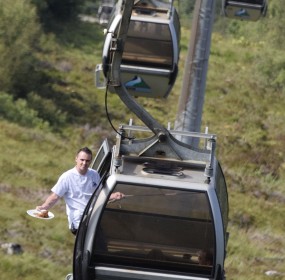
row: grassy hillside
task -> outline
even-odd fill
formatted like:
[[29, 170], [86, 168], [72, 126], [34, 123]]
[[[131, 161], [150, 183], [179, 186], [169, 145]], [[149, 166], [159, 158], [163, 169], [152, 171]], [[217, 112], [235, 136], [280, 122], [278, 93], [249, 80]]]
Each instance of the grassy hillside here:
[[[256, 280], [267, 279], [265, 272], [269, 270], [275, 270], [284, 275], [275, 276], [274, 279], [285, 279], [285, 240], [284, 236], [285, 226], [284, 214], [285, 210], [285, 165], [284, 161], [285, 141], [284, 114], [285, 98], [282, 88], [271, 87], [259, 70], [265, 67], [264, 55], [268, 55], [267, 42], [252, 42], [247, 38], [232, 39], [213, 34], [202, 127], [209, 126], [209, 132], [218, 134], [218, 157], [221, 162], [229, 186], [230, 214], [228, 256], [226, 260], [227, 280]], [[114, 134], [106, 119], [104, 108], [104, 93], [96, 89], [93, 84], [93, 69], [100, 60], [102, 29], [95, 24], [84, 23], [78, 28], [64, 28], [55, 37], [49, 36], [47, 50], [39, 53], [39, 60], [48, 64], [47, 71], [54, 74], [54, 81], [50, 83], [55, 102], [60, 102], [59, 96], [64, 97], [62, 105], [76, 109], [82, 106], [86, 109], [81, 117], [78, 111], [78, 121], [74, 118], [71, 125], [63, 126], [57, 133], [47, 129], [28, 128], [0, 119], [0, 145], [2, 153], [0, 160], [0, 200], [1, 206], [0, 221], [1, 225], [0, 242], [11, 242], [20, 243], [24, 250], [24, 254], [11, 256], [0, 252], [0, 279], [63, 279], [66, 274], [72, 270], [73, 236], [68, 232], [63, 201], [52, 209], [57, 218], [49, 221], [39, 221], [28, 217], [25, 210], [34, 208], [45, 198], [60, 173], [73, 165], [74, 153], [79, 147], [89, 145], [95, 152], [103, 138], [107, 136], [112, 138]], [[182, 41], [181, 66], [177, 83], [169, 99], [164, 101], [146, 100], [141, 101], [156, 118], [166, 125], [167, 121], [175, 122], [178, 96], [180, 92], [184, 58], [188, 40], [189, 31], [184, 29]], [[109, 112], [116, 128], [120, 122], [126, 122], [131, 114], [124, 107], [115, 95], [109, 96]], [[274, 57], [283, 57], [282, 53], [276, 51]]]
[[284, 151], [285, 145], [284, 141], [285, 131], [283, 123], [284, 117], [285, 96], [281, 89], [277, 90], [270, 87], [266, 87], [258, 68], [262, 66], [262, 60], [268, 47], [265, 42], [251, 42], [249, 38], [233, 39], [227, 40], [214, 33], [212, 43], [212, 47], [208, 77], [208, 83], [203, 122], [218, 135], [218, 153], [228, 182], [230, 203], [230, 236], [226, 266], [228, 279], [267, 279], [266, 271], [275, 270], [280, 273], [274, 279], [285, 279], [284, 237], [285, 223], [284, 219], [285, 203]]

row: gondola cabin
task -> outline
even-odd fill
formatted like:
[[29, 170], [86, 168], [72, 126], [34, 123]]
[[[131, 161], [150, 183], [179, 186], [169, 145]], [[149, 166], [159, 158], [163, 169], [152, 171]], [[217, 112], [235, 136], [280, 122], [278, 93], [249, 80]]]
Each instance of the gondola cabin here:
[[115, 0], [101, 0], [100, 6], [99, 6], [97, 15], [99, 22], [100, 25], [107, 25], [109, 21], [113, 8], [115, 4]]
[[[176, 9], [168, 2], [158, 1], [136, 1], [133, 8], [126, 41], [125, 42], [123, 55], [120, 70], [121, 78], [121, 82], [132, 96], [139, 96], [157, 98], [166, 98], [170, 92], [175, 82], [178, 69], [180, 30], [180, 23]], [[118, 3], [110, 20], [104, 43], [102, 65], [97, 66], [97, 81], [100, 81], [99, 74], [101, 68], [107, 81], [110, 69], [110, 64], [112, 40], [116, 36], [122, 16], [120, 7], [120, 3]], [[111, 92], [115, 91], [110, 84], [109, 88]]]
[[256, 21], [260, 19], [260, 17], [265, 16], [267, 8], [267, 1], [265, 0], [238, 0], [234, 1], [228, 0], [224, 0], [223, 3], [223, 8], [225, 16], [236, 19], [251, 21]]
[[[194, 149], [173, 139], [172, 144], [158, 140], [152, 136], [143, 139], [131, 140], [121, 136], [126, 132], [132, 131], [138, 132], [147, 131], [146, 127], [122, 126], [115, 147], [110, 147], [106, 139], [102, 145], [92, 166], [98, 169], [102, 179], [99, 188], [92, 197], [86, 209], [77, 234], [74, 252], [74, 265], [73, 269], [74, 279], [81, 280], [125, 279], [140, 280], [179, 280], [224, 280], [224, 261], [226, 252], [228, 207], [226, 183], [220, 165], [214, 156], [215, 144], [215, 135], [199, 134], [198, 137], [208, 143], [203, 149]], [[124, 193], [124, 198], [119, 200], [111, 200], [110, 195], [115, 192]], [[183, 136], [196, 137], [198, 136], [185, 131]], [[178, 132], [170, 131], [173, 135]]]

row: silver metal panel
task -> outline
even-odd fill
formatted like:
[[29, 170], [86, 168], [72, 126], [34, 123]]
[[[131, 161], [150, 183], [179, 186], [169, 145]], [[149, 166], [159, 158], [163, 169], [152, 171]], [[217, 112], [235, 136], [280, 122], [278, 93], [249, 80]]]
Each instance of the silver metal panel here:
[[256, 21], [260, 19], [260, 17], [265, 15], [267, 8], [267, 1], [263, 0], [265, 1], [259, 1], [259, 3], [252, 1], [224, 1], [224, 12], [227, 17], [241, 20]]
[[189, 276], [177, 275], [173, 274], [155, 273], [144, 271], [134, 270], [122, 269], [118, 269], [109, 267], [97, 266], [96, 268], [95, 266], [96, 276], [100, 279], [116, 279], [121, 278], [119, 279], [148, 280], [169, 280], [173, 279], [178, 280], [206, 280], [210, 278], [207, 278]]
[[244, 20], [253, 21], [257, 21], [261, 16], [261, 10], [255, 9], [256, 8], [251, 8], [245, 7], [247, 8], [235, 6], [227, 6], [225, 10], [225, 13], [227, 17]]

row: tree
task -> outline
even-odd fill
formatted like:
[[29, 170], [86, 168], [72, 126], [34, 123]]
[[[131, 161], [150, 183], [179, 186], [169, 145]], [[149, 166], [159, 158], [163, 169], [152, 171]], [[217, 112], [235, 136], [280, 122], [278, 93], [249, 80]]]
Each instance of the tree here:
[[35, 8], [27, 0], [16, 0], [12, 1], [0, 0], [0, 76], [1, 91], [12, 92], [18, 82], [17, 78], [29, 75], [29, 69], [32, 63], [33, 54], [33, 49], [36, 43], [39, 38], [40, 30], [37, 20], [37, 16]]
[[85, 0], [42, 0], [40, 1], [36, 0], [32, 0], [32, 1], [36, 6], [38, 10], [39, 15], [44, 26], [47, 27], [55, 20], [60, 21], [68, 21], [76, 19], [78, 14], [82, 8], [83, 4], [84, 4]]

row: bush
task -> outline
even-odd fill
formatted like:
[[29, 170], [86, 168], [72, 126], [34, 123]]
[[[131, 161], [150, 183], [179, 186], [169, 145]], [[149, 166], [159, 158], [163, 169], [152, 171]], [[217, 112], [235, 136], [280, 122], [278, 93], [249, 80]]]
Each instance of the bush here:
[[28, 127], [36, 127], [44, 129], [46, 129], [49, 127], [48, 123], [39, 118], [37, 112], [34, 110], [29, 108], [28, 104], [27, 104], [26, 100], [20, 99], [16, 101], [14, 101], [12, 96], [6, 93], [2, 92], [0, 92], [0, 117], [1, 117], [9, 121]]
[[54, 100], [42, 97], [35, 93], [33, 92], [28, 94], [27, 101], [28, 101], [30, 106], [37, 112], [38, 112], [38, 116], [42, 119], [47, 120], [51, 126], [55, 129], [57, 129], [62, 126], [66, 125], [66, 117], [67, 113], [66, 112], [62, 112], [61, 110]]

